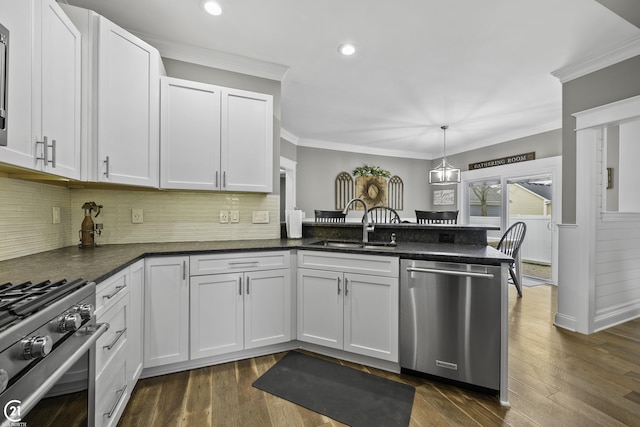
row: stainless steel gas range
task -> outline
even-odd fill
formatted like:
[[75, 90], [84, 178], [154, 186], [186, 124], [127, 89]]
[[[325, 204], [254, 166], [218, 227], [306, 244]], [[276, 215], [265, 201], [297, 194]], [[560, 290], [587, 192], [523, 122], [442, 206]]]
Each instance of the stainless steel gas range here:
[[[63, 280], [56, 282], [47, 281], [39, 283], [0, 284], [0, 411], [0, 424], [5, 425], [19, 422], [47, 393], [69, 369], [95, 346], [95, 342], [108, 328], [108, 324], [96, 325], [94, 313], [95, 301], [95, 283], [80, 279], [71, 281]], [[87, 378], [87, 387], [91, 388], [91, 377]]]

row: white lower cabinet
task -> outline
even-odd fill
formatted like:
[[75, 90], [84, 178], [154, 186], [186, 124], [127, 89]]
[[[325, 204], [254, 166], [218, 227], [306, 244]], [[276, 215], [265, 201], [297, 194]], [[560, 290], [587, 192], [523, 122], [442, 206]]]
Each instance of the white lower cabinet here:
[[144, 260], [140, 260], [129, 267], [130, 286], [129, 293], [130, 309], [127, 327], [130, 339], [128, 345], [128, 359], [127, 372], [128, 380], [134, 385], [139, 378], [143, 367], [143, 323], [144, 301]]
[[189, 256], [171, 256], [167, 257], [146, 258], [145, 263], [144, 313], [144, 368], [164, 365], [172, 363], [187, 361], [189, 357], [189, 272]]
[[142, 355], [139, 347], [142, 340], [141, 324], [143, 269], [144, 261], [138, 261], [97, 285], [96, 292], [96, 318], [98, 323], [109, 323], [109, 329], [96, 341], [95, 360], [95, 411], [94, 422], [96, 426], [115, 426], [122, 414], [141, 371]]
[[191, 277], [191, 313], [191, 359], [213, 356], [267, 345], [291, 341], [291, 282], [289, 269], [274, 270], [197, 276]]
[[[398, 258], [389, 257], [310, 251], [300, 251], [298, 260], [297, 287], [298, 308], [297, 313], [297, 336], [298, 340], [394, 362], [398, 362], [398, 335], [399, 313]], [[369, 271], [376, 274], [362, 274]]]
[[290, 254], [287, 250], [270, 252], [237, 253], [191, 256], [191, 359], [195, 359], [212, 356], [290, 341], [292, 337], [292, 317]]
[[252, 348], [290, 341], [292, 337], [292, 313], [290, 255], [288, 251], [261, 252], [149, 258], [145, 260], [144, 367], [149, 368], [200, 359]]

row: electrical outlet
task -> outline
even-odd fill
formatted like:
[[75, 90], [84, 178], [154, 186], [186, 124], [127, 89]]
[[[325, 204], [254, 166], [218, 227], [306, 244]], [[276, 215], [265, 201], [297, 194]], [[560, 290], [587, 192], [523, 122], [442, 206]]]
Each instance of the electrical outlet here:
[[220, 217], [220, 223], [228, 223], [229, 221], [229, 211], [225, 210], [221, 210], [219, 215]]
[[131, 212], [132, 216], [130, 221], [134, 224], [138, 224], [143, 223], [143, 209], [132, 209]]
[[252, 214], [252, 223], [257, 224], [268, 224], [269, 222], [269, 211], [253, 211]]
[[239, 211], [237, 210], [231, 210], [230, 213], [230, 222], [233, 223], [239, 223]]
[[60, 207], [53, 207], [52, 210], [52, 223], [55, 224], [59, 224], [60, 222]]

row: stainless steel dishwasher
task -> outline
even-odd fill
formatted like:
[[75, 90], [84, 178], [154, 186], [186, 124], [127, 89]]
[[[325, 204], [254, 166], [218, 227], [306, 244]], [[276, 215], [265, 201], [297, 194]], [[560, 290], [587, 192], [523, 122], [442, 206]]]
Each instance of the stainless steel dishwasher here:
[[413, 260], [401, 260], [400, 301], [400, 340], [399, 358], [402, 371], [411, 374], [422, 374], [493, 391], [500, 390], [501, 300], [501, 267], [496, 266]]

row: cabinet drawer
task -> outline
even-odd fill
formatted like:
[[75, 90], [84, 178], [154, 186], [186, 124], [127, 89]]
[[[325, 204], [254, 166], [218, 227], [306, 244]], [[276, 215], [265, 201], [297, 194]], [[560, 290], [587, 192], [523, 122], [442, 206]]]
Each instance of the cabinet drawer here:
[[390, 277], [398, 277], [399, 271], [399, 259], [395, 257], [372, 255], [365, 255], [346, 253], [327, 252], [319, 251], [306, 251], [302, 250], [298, 252], [298, 267], [303, 268], [327, 270], [352, 273], [356, 273]]
[[129, 269], [124, 269], [96, 286], [96, 302], [95, 313], [98, 319], [100, 319], [102, 314], [108, 310], [124, 295], [128, 292], [128, 287], [127, 289], [129, 279], [128, 274]]
[[290, 255], [289, 251], [264, 251], [262, 252], [231, 253], [223, 254], [199, 255], [190, 257], [190, 272], [191, 276], [224, 273], [236, 271], [243, 271], [266, 270], [288, 268], [290, 267]]
[[120, 298], [115, 305], [101, 316], [98, 320], [99, 323], [108, 322], [110, 327], [96, 342], [96, 377], [100, 377], [104, 369], [118, 353], [126, 353], [125, 345], [127, 337], [128, 298]]
[[127, 383], [126, 366], [126, 356], [125, 352], [121, 352], [113, 361], [109, 366], [109, 372], [96, 379], [95, 420], [95, 427], [101, 427], [116, 426], [119, 419], [123, 412], [131, 392]]

